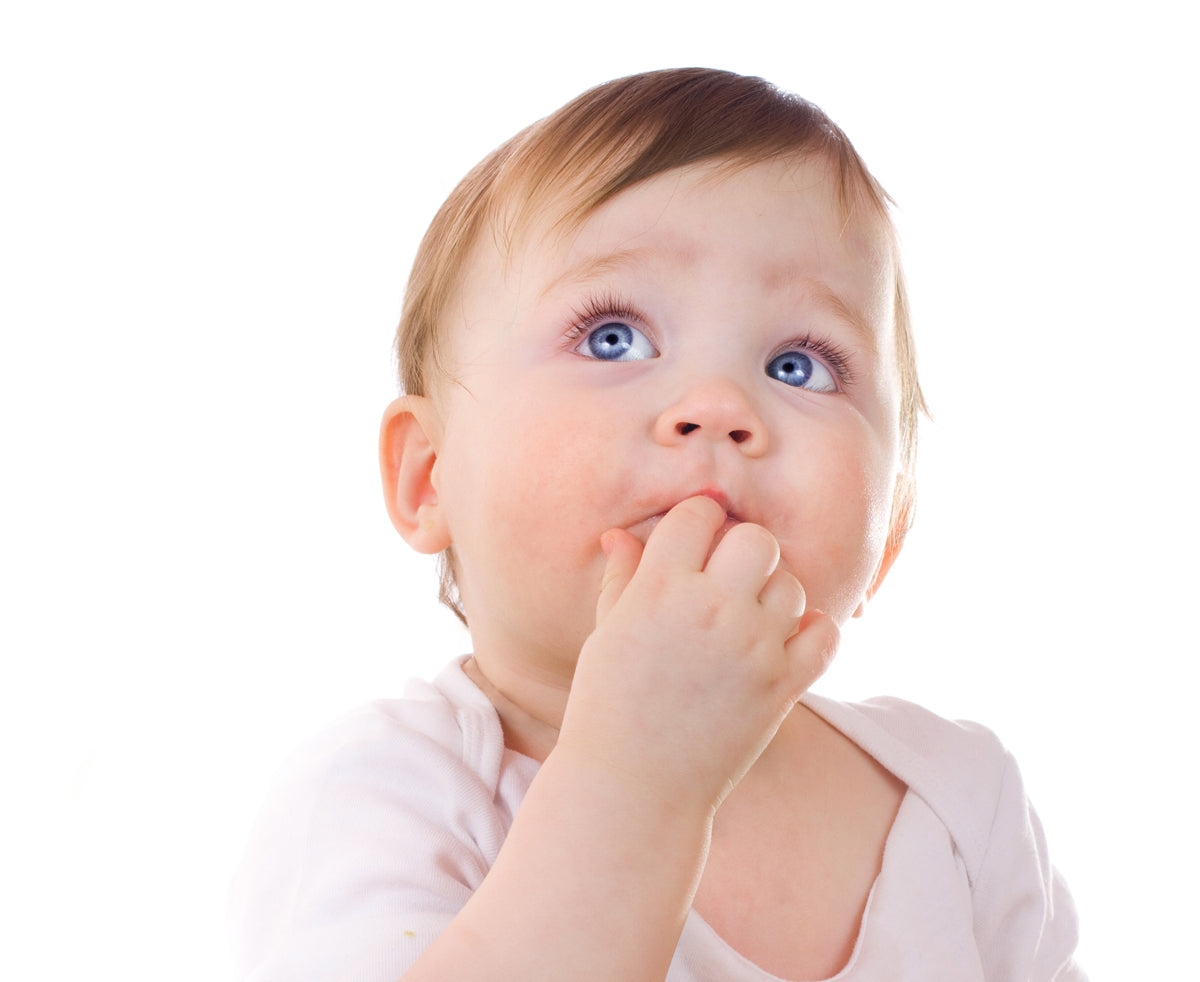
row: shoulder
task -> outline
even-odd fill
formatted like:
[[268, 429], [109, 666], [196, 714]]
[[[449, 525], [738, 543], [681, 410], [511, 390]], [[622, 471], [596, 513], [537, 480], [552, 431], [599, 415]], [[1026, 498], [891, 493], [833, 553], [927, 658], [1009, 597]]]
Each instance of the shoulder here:
[[[391, 972], [435, 935], [482, 881], [502, 843], [522, 789], [522, 775], [507, 764], [500, 724], [491, 704], [454, 663], [433, 682], [410, 682], [402, 698], [373, 702], [343, 717], [292, 756], [261, 810], [231, 889], [231, 914], [239, 963], [267, 978], [284, 977], [295, 958], [316, 964], [327, 950], [390, 951], [397, 961], [387, 961]], [[324, 978], [316, 969], [292, 978]], [[397, 942], [396, 922], [406, 925]]]
[[432, 682], [413, 680], [406, 685], [403, 697], [372, 702], [346, 714], [296, 751], [284, 765], [259, 823], [286, 820], [295, 825], [297, 815], [341, 810], [350, 802], [360, 809], [370, 802], [391, 810], [422, 811], [431, 808], [441, 809], [462, 794], [485, 801], [494, 798], [500, 786], [504, 767], [504, 742], [499, 720], [490, 703], [461, 670], [461, 662], [454, 662]]
[[354, 763], [417, 766], [455, 764], [454, 769], [470, 773], [494, 789], [499, 778], [503, 754], [503, 736], [497, 714], [486, 698], [461, 670], [461, 662], [455, 661], [432, 682], [413, 680], [407, 683], [403, 697], [371, 702], [346, 715], [303, 749], [296, 759], [322, 769], [341, 768]]
[[911, 702], [889, 696], [855, 703], [844, 703], [811, 694], [804, 699], [805, 704], [877, 760], [926, 803], [948, 829], [966, 865], [969, 877], [974, 880], [988, 853], [994, 823], [1004, 799], [1016, 796], [1025, 801], [1015, 761], [992, 730], [973, 722], [947, 719]]
[[860, 703], [842, 703], [816, 696], [805, 696], [805, 703], [900, 778], [947, 830], [971, 891], [973, 933], [989, 979], [1084, 979], [1072, 956], [1079, 935], [1075, 907], [1063, 881], [1051, 864], [1041, 824], [1027, 797], [1016, 762], [993, 732], [975, 723], [945, 719], [919, 706], [894, 698], [879, 698]]
[[948, 719], [914, 703], [894, 697], [878, 697], [860, 702], [842, 702], [808, 693], [803, 700], [806, 705], [868, 751], [882, 755], [881, 764], [896, 763], [922, 784], [930, 781], [935, 784], [966, 771], [977, 770], [982, 763], [990, 774], [1003, 771], [1009, 756], [996, 734], [976, 722]]
[[305, 743], [284, 763], [271, 798], [288, 797], [292, 813], [303, 800], [315, 806], [325, 799], [341, 799], [351, 788], [363, 792], [395, 786], [415, 801], [431, 775], [439, 775], [439, 798], [455, 784], [467, 784], [490, 796], [498, 787], [503, 759], [503, 736], [494, 709], [454, 663], [431, 682], [415, 679], [406, 684], [403, 697], [374, 701], [349, 712]]

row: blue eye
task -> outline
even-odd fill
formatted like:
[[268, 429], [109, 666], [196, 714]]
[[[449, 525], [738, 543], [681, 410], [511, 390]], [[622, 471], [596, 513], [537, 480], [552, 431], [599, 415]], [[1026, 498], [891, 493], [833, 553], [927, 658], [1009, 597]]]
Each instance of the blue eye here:
[[820, 362], [815, 360], [803, 351], [790, 350], [776, 356], [767, 364], [766, 371], [768, 376], [791, 386], [817, 392], [833, 392], [837, 390], [837, 384], [829, 370]]
[[658, 353], [643, 333], [620, 321], [609, 321], [591, 330], [575, 350], [592, 358], [607, 361], [628, 361], [641, 360], [655, 357]]

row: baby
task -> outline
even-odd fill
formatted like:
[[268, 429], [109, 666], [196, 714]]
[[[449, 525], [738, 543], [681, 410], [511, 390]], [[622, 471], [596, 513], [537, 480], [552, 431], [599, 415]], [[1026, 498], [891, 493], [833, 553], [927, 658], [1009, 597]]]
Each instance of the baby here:
[[838, 647], [838, 625], [861, 612], [899, 555], [912, 514], [916, 424], [922, 405], [900, 264], [885, 195], [839, 129], [814, 106], [755, 79], [695, 68], [638, 75], [593, 89], [501, 147], [466, 177], [435, 217], [416, 258], [397, 341], [405, 394], [386, 410], [381, 436], [382, 479], [391, 520], [413, 549], [442, 556], [442, 597], [469, 626], [474, 653], [397, 699], [365, 707], [300, 756], [265, 810], [235, 886], [234, 911], [243, 976], [257, 982], [443, 980], [952, 980], [1083, 979], [1073, 960], [1076, 920], [1012, 761], [990, 732], [889, 699], [848, 706], [807, 693]]

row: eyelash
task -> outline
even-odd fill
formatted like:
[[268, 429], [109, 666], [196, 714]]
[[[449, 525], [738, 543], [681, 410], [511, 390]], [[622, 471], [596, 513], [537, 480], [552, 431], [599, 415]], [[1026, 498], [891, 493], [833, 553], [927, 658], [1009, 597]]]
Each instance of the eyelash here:
[[609, 321], [629, 321], [641, 331], [647, 322], [646, 317], [628, 301], [613, 294], [588, 298], [581, 307], [573, 308], [570, 315], [572, 325], [568, 330], [564, 340], [564, 346], [572, 349], [595, 328]]
[[[572, 323], [564, 339], [564, 346], [571, 350], [595, 328], [608, 321], [632, 321], [641, 330], [648, 320], [631, 302], [614, 294], [587, 298], [581, 306], [573, 308], [570, 315]], [[840, 385], [851, 386], [855, 380], [848, 353], [827, 336], [808, 333], [791, 339], [776, 349], [767, 362], [787, 351], [797, 349], [817, 355], [828, 366]]]
[[801, 350], [818, 356], [830, 370], [840, 385], [848, 386], [853, 385], [855, 378], [850, 357], [846, 350], [827, 336], [810, 333], [793, 338], [777, 348], [774, 354], [768, 359], [768, 363], [780, 355], [791, 350]]

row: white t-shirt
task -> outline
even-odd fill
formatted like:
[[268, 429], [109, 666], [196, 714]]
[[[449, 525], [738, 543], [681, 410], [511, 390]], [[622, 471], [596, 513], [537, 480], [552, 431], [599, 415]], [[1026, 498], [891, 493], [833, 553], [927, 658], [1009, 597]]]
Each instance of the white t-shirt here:
[[[498, 716], [488, 699], [462, 671], [462, 659], [446, 668], [433, 683], [410, 682], [404, 698], [373, 703], [351, 714], [298, 755], [264, 808], [234, 883], [231, 912], [239, 977], [247, 982], [395, 982], [454, 917], [489, 871], [539, 764], [505, 748]], [[897, 699], [843, 704], [809, 694], [802, 701], [907, 784], [908, 789], [888, 838], [880, 874], [873, 886], [853, 954], [838, 982], [1084, 980], [1072, 957], [1077, 938], [1076, 912], [1064, 885], [1049, 863], [1041, 827], [1025, 796], [1016, 764], [990, 732], [973, 724], [951, 722]], [[729, 946], [692, 910], [677, 948], [667, 982], [779, 982]]]

